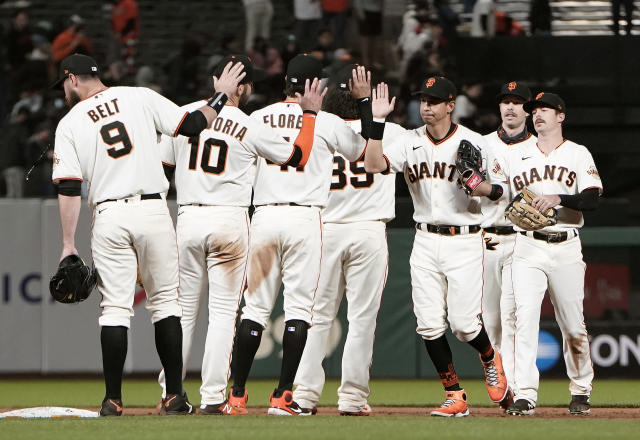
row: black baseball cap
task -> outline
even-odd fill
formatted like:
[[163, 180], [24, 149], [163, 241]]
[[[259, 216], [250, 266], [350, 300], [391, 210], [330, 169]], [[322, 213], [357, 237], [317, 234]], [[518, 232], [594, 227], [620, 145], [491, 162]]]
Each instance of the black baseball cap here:
[[267, 76], [265, 71], [263, 69], [253, 66], [251, 59], [245, 55], [229, 55], [223, 58], [216, 66], [214, 70], [213, 75], [219, 78], [223, 71], [225, 66], [230, 62], [236, 63], [238, 62], [243, 63], [245, 75], [240, 82], [240, 84], [245, 84], [257, 82], [264, 80]]
[[559, 95], [551, 93], [543, 92], [539, 92], [536, 96], [534, 100], [526, 102], [523, 106], [524, 110], [528, 113], [531, 113], [534, 108], [541, 107], [548, 107], [556, 110], [562, 113], [566, 113], [566, 106], [564, 101]]
[[315, 77], [319, 79], [323, 77], [323, 67], [321, 62], [316, 58], [308, 54], [299, 54], [291, 59], [288, 64], [286, 74], [288, 83], [305, 86], [304, 85], [306, 79], [313, 80]]
[[455, 85], [451, 81], [444, 77], [440, 76], [433, 76], [424, 80], [420, 89], [411, 95], [424, 95], [447, 101], [451, 101], [456, 98], [457, 92]]
[[337, 71], [331, 78], [331, 83], [335, 84], [340, 90], [349, 91], [349, 82], [353, 76], [352, 71], [358, 68], [357, 64], [349, 63]]
[[496, 96], [497, 103], [500, 103], [505, 96], [516, 96], [522, 98], [525, 102], [530, 101], [532, 96], [530, 90], [527, 86], [522, 83], [516, 81], [512, 81], [502, 85], [500, 91]]
[[68, 56], [62, 60], [59, 70], [59, 76], [55, 83], [51, 84], [51, 88], [58, 88], [70, 74], [78, 75], [89, 74], [98, 74], [99, 70], [96, 61], [92, 58], [86, 55], [76, 53]]

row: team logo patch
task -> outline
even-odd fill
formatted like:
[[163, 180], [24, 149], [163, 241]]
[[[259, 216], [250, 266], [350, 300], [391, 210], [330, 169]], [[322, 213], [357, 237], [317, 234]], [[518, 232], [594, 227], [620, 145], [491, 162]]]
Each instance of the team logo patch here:
[[536, 101], [537, 100], [541, 99], [544, 94], [544, 92], [540, 92], [536, 97]]
[[507, 87], [509, 91], [513, 91], [517, 86], [517, 83], [515, 82], [510, 82]]
[[432, 87], [435, 83], [435, 79], [436, 78], [432, 77], [428, 79], [425, 85], [427, 88]]
[[502, 174], [502, 172], [501, 167], [499, 163], [495, 158], [493, 162], [492, 172], [495, 174]]
[[596, 178], [600, 179], [599, 173], [596, 168], [595, 166], [591, 166], [587, 171], [587, 174]]

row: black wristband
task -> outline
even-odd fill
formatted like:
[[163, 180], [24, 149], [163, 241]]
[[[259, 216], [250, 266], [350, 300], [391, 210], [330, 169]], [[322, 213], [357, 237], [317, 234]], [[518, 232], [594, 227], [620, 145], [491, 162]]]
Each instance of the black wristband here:
[[503, 190], [502, 186], [497, 184], [493, 184], [492, 187], [491, 191], [487, 197], [491, 200], [494, 201], [498, 200], [503, 194]]
[[303, 114], [310, 114], [317, 115], [317, 112], [312, 110], [303, 110]]
[[358, 110], [361, 121], [361, 136], [365, 139], [369, 139], [370, 137], [371, 124], [373, 120], [371, 105], [371, 97], [365, 97], [357, 100]]
[[212, 98], [207, 102], [207, 106], [211, 107], [213, 109], [219, 114], [224, 106], [228, 99], [227, 95], [223, 92], [219, 92]]
[[374, 121], [371, 123], [371, 127], [369, 135], [371, 140], [382, 140], [384, 133], [385, 123], [383, 122], [378, 122]]

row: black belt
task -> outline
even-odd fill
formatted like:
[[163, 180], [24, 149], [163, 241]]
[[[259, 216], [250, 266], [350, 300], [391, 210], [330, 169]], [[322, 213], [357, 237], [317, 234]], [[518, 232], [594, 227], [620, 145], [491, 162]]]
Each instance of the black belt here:
[[[534, 230], [531, 235], [535, 239], [543, 241], [550, 243], [554, 243], [563, 242], [578, 235], [576, 234], [569, 238], [569, 232], [557, 232], [541, 233]], [[523, 235], [528, 235], [528, 233], [524, 231], [519, 231]]]
[[489, 233], [495, 234], [498, 235], [507, 235], [514, 234], [515, 232], [514, 228], [510, 226], [494, 226], [496, 227], [491, 227], [483, 228], [483, 230]]
[[[151, 194], [143, 194], [140, 196], [140, 200], [158, 199], [162, 198], [160, 194], [161, 193], [155, 193]], [[107, 199], [96, 203], [96, 206], [103, 203], [108, 202], [117, 201], [120, 199]], [[124, 198], [126, 203], [128, 198]]]
[[[463, 227], [459, 226], [447, 225], [435, 225], [431, 224], [417, 223], [416, 228], [424, 231], [426, 228], [426, 231], [443, 235], [460, 235]], [[482, 228], [478, 225], [471, 225], [467, 227], [469, 232], [463, 232], [469, 234], [478, 232]]]
[[270, 203], [261, 205], [257, 205], [254, 207], [271, 206], [291, 206], [308, 207], [312, 207], [312, 205], [304, 205], [298, 204], [294, 202], [284, 202], [282, 203]]

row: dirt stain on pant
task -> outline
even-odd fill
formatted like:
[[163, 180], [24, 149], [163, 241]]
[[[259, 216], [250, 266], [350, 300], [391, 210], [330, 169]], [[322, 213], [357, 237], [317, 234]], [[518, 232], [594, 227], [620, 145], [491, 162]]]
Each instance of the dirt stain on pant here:
[[276, 259], [277, 249], [275, 243], [265, 243], [249, 250], [249, 257], [247, 283], [247, 294], [253, 293], [264, 281], [266, 279], [272, 268]]

